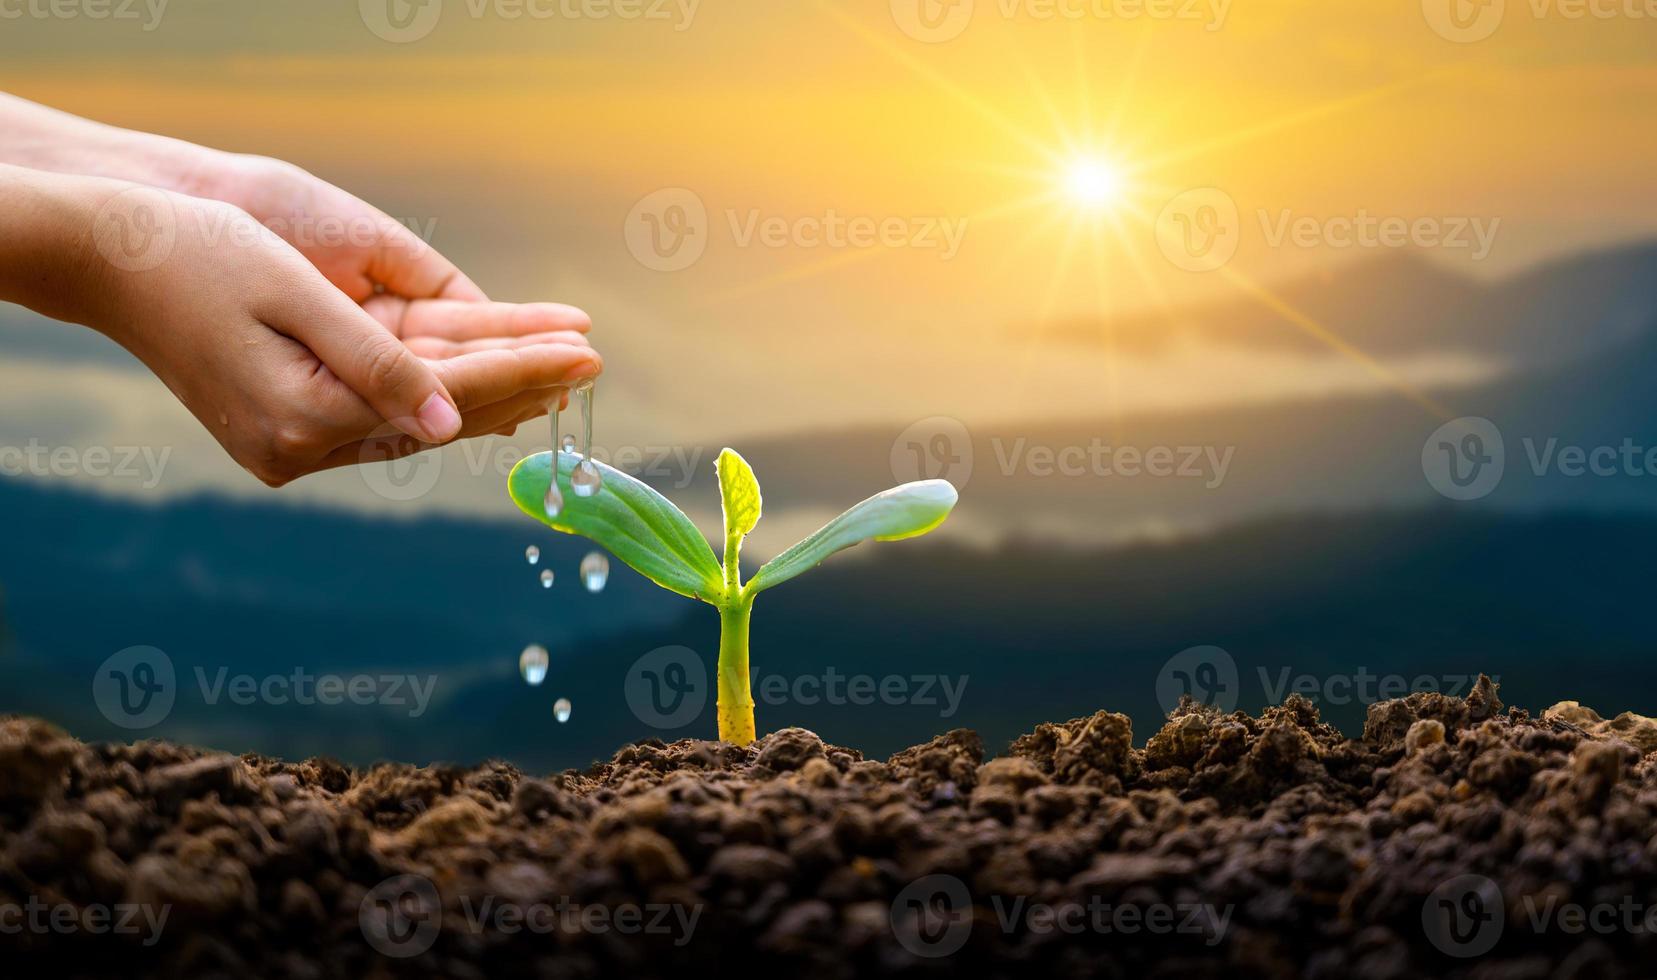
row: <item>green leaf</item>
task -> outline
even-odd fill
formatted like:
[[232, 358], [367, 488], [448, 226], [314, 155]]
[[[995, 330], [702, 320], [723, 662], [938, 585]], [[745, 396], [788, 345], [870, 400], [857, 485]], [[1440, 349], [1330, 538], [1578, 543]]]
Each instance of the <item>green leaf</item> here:
[[791, 579], [816, 566], [833, 554], [867, 540], [890, 541], [919, 536], [939, 526], [948, 516], [958, 499], [956, 489], [944, 480], [930, 480], [908, 484], [882, 492], [858, 504], [762, 567], [748, 584], [748, 591], [755, 593]]
[[726, 536], [729, 543], [734, 536], [736, 544], [756, 527], [761, 515], [762, 499], [759, 485], [750, 465], [734, 450], [726, 447], [715, 462], [721, 494]]
[[508, 477], [511, 497], [524, 512], [561, 532], [586, 537], [607, 549], [612, 555], [660, 586], [686, 596], [716, 604], [723, 596], [721, 569], [706, 539], [682, 511], [646, 484], [618, 470], [595, 461], [604, 481], [600, 493], [586, 499], [575, 495], [568, 478], [581, 457], [573, 453], [558, 453], [558, 477], [565, 504], [556, 519], [546, 516], [543, 500], [551, 479], [552, 453], [542, 453], [521, 460]]

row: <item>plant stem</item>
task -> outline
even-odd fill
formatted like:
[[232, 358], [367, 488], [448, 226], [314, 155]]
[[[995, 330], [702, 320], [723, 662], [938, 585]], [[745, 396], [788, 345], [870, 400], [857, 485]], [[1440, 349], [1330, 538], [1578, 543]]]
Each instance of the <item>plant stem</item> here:
[[750, 689], [749, 656], [749, 630], [753, 596], [736, 594], [720, 605], [721, 631], [718, 670], [718, 700], [717, 705], [719, 736], [721, 740], [741, 746], [751, 743], [756, 737], [754, 706]]

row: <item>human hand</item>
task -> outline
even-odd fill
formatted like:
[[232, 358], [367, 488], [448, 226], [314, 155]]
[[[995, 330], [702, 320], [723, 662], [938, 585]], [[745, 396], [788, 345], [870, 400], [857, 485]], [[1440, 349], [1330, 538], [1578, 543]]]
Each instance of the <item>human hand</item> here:
[[[369, 291], [364, 306], [326, 277], [318, 266], [238, 207], [172, 192], [93, 178], [67, 178], [83, 227], [95, 229], [102, 263], [95, 262], [74, 318], [105, 331], [146, 363], [243, 467], [274, 487], [318, 470], [413, 452], [457, 438], [507, 430], [542, 413], [564, 384], [600, 373], [602, 361], [585, 339], [586, 316], [556, 303], [515, 306], [465, 298], [475, 288], [457, 274], [421, 281], [446, 298], [420, 299]], [[122, 235], [143, 225], [163, 230], [164, 256], [135, 261]], [[387, 421], [414, 439], [388, 439]]]
[[587, 331], [591, 320], [580, 309], [556, 303], [492, 304], [476, 284], [412, 230], [361, 199], [289, 163], [265, 157], [218, 155], [198, 176], [201, 194], [234, 204], [289, 243], [328, 280], [422, 357], [440, 359], [478, 350], [562, 342], [568, 331]]

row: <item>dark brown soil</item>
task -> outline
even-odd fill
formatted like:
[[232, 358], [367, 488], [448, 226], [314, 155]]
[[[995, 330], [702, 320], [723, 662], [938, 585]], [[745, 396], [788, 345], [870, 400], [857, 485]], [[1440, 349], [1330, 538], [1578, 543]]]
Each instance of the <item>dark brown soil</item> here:
[[[1645, 916], [1657, 895], [1657, 726], [1631, 715], [1609, 722], [1569, 702], [1534, 718], [1502, 707], [1487, 678], [1465, 700], [1427, 693], [1372, 706], [1362, 738], [1346, 740], [1297, 697], [1257, 718], [1185, 705], [1140, 749], [1124, 716], [1108, 713], [1037, 728], [988, 763], [977, 735], [959, 729], [879, 763], [790, 728], [744, 748], [698, 741], [636, 743], [592, 769], [537, 780], [501, 763], [472, 768], [381, 766], [361, 772], [328, 762], [240, 758], [162, 743], [87, 746], [34, 719], [0, 719], [0, 973], [19, 976], [700, 976], [715, 968], [786, 978], [896, 974], [1017, 976], [1604, 977], [1651, 975], [1657, 947]], [[130, 918], [128, 930], [96, 929], [98, 910]], [[1589, 911], [1585, 929], [1567, 913], [1577, 905]]]

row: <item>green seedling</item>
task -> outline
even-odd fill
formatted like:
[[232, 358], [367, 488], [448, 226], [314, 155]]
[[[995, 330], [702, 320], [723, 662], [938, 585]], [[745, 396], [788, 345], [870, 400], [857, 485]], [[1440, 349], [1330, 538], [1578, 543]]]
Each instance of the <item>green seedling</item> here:
[[[833, 554], [868, 540], [891, 541], [923, 535], [943, 523], [958, 499], [954, 487], [942, 480], [921, 481], [890, 489], [863, 501], [761, 567], [745, 584], [740, 577], [740, 545], [761, 519], [761, 489], [749, 464], [732, 449], [724, 449], [716, 462], [724, 518], [725, 544], [722, 564], [707, 541], [682, 510], [644, 483], [601, 463], [602, 491], [585, 499], [572, 492], [569, 478], [582, 457], [569, 452], [539, 454], [522, 460], [508, 477], [511, 497], [521, 509], [559, 532], [587, 537], [661, 587], [715, 606], [721, 619], [717, 701], [719, 738], [740, 746], [752, 742], [756, 734], [749, 668], [749, 626], [756, 594], [799, 576]], [[543, 502], [555, 473], [566, 504], [556, 516], [548, 516]]]

